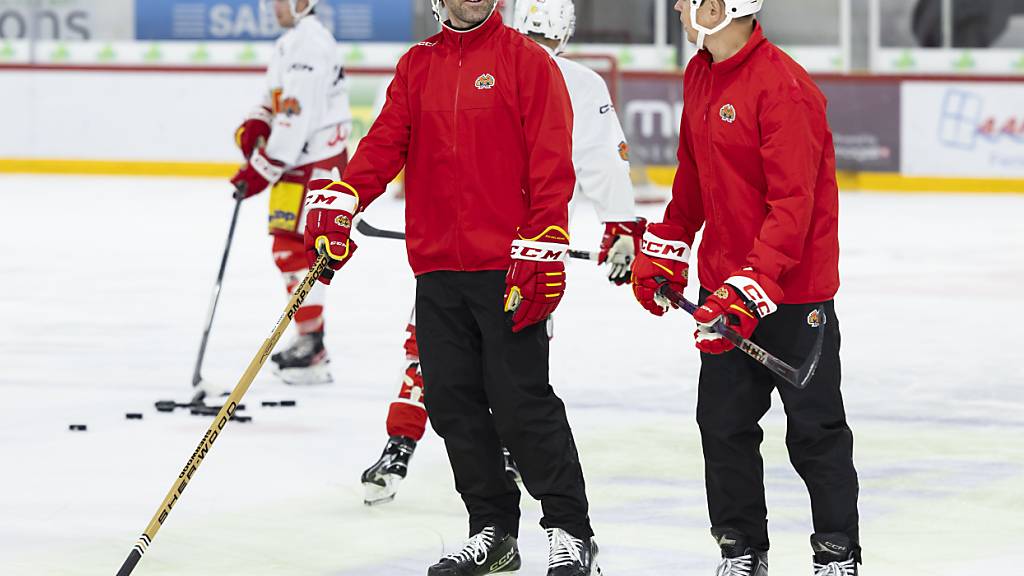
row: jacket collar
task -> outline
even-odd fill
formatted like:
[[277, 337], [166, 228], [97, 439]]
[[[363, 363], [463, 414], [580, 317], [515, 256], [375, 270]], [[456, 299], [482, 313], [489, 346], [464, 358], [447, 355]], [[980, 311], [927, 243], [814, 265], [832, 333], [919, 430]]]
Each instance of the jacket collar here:
[[710, 52], [706, 49], [701, 50], [697, 56], [704, 59], [714, 74], [724, 74], [732, 72], [742, 65], [761, 44], [767, 41], [759, 21], [755, 21], [754, 29], [748, 41], [736, 54], [724, 61], [713, 64], [713, 58]]
[[444, 38], [449, 41], [456, 42], [462, 42], [463, 45], [472, 45], [472, 44], [490, 37], [503, 26], [503, 20], [498, 10], [495, 10], [493, 14], [486, 20], [472, 29], [462, 31], [452, 28], [449, 23], [451, 21], [446, 21], [442, 26], [442, 33]]

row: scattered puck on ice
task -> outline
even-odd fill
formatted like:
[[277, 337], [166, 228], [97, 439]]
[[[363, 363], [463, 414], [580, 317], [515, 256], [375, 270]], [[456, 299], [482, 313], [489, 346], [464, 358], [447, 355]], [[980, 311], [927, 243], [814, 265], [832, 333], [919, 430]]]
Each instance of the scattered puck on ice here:
[[280, 401], [280, 406], [285, 407], [295, 407], [296, 405], [296, 401], [294, 400], [284, 400]]
[[87, 426], [83, 424], [73, 424], [69, 425], [69, 430], [72, 431], [85, 431], [87, 430]]
[[261, 404], [264, 407], [276, 407], [280, 405], [280, 403], [276, 401], [262, 401]]
[[143, 415], [140, 413], [126, 413], [125, 415], [126, 419], [133, 420], [139, 420], [143, 419]]
[[168, 400], [163, 400], [161, 401], [157, 401], [155, 404], [156, 409], [161, 412], [173, 412], [178, 406], [176, 402]]
[[236, 421], [242, 423], [246, 423], [251, 422], [252, 418], [251, 416], [235, 415], [231, 417], [231, 421]]

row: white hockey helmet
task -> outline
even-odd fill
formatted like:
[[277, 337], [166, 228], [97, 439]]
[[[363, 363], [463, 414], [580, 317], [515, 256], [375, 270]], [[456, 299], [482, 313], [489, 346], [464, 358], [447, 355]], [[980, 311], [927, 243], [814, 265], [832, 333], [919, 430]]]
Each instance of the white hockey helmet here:
[[706, 36], [714, 34], [725, 28], [735, 19], [756, 14], [761, 10], [764, 0], [721, 0], [725, 6], [725, 16], [720, 24], [710, 29], [697, 23], [697, 15], [699, 7], [707, 0], [690, 0], [690, 14], [691, 26], [698, 31], [697, 47], [698, 51], [703, 48]]
[[513, 20], [513, 27], [522, 34], [532, 33], [541, 35], [546, 38], [561, 42], [555, 52], [562, 53], [575, 31], [576, 20], [574, 0], [517, 0]]
[[288, 0], [290, 11], [293, 17], [296, 21], [308, 15], [313, 10], [320, 0], [308, 0], [308, 6], [301, 12], [297, 10], [297, 4], [299, 0]]

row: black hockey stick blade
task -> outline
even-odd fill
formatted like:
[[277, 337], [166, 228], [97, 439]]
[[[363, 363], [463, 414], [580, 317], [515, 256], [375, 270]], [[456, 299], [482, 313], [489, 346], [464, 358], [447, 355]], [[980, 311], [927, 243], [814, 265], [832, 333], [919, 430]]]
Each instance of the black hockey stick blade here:
[[[380, 229], [373, 226], [368, 223], [362, 218], [357, 218], [356, 229], [365, 236], [373, 238], [380, 238], [400, 240], [405, 240], [406, 236], [404, 232]], [[597, 261], [598, 259], [598, 254], [587, 251], [570, 249], [568, 252], [570, 257], [575, 259]]]
[[[808, 357], [802, 366], [795, 368], [762, 348], [748, 339], [744, 338], [721, 320], [714, 325], [714, 330], [756, 361], [760, 363], [798, 389], [805, 389], [817, 368], [823, 346], [824, 334], [824, 327], [826, 320], [824, 309], [819, 307], [817, 311], [821, 321], [815, 329], [817, 332], [814, 345]], [[693, 315], [697, 309], [697, 305], [689, 301], [681, 294], [670, 288], [667, 283], [663, 283], [658, 293], [668, 299], [671, 303]]]

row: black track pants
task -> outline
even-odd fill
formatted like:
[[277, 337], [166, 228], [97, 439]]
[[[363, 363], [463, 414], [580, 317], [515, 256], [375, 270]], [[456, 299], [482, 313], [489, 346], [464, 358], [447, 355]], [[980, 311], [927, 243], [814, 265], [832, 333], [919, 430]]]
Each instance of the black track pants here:
[[[758, 423], [770, 407], [772, 390], [778, 387], [787, 417], [786, 441], [791, 463], [804, 481], [809, 492], [815, 532], [845, 532], [859, 551], [858, 518], [858, 481], [853, 462], [853, 435], [847, 424], [840, 387], [840, 329], [832, 301], [825, 303], [827, 319], [823, 350], [819, 366], [805, 390], [799, 390], [786, 383], [739, 350], [720, 355], [703, 354], [698, 393], [697, 420], [701, 431], [710, 519], [714, 528], [731, 527], [747, 535], [753, 548], [767, 551], [769, 544], [762, 461], [759, 448], [764, 433]], [[813, 343], [814, 333], [808, 323], [808, 316], [817, 304], [784, 305], [761, 322], [752, 339], [762, 347], [794, 366], [802, 365]]]
[[440, 271], [417, 277], [417, 332], [425, 392], [425, 404], [433, 428], [444, 439], [457, 485], [470, 516], [470, 534], [474, 534], [488, 524], [496, 524], [511, 534], [518, 535], [520, 491], [505, 473], [501, 447], [506, 446], [518, 464], [527, 491], [542, 503], [544, 528], [558, 527], [582, 539], [592, 535], [581, 467], [563, 404], [549, 384], [548, 371], [549, 342], [544, 322], [513, 335], [503, 310], [505, 271], [465, 272]]

